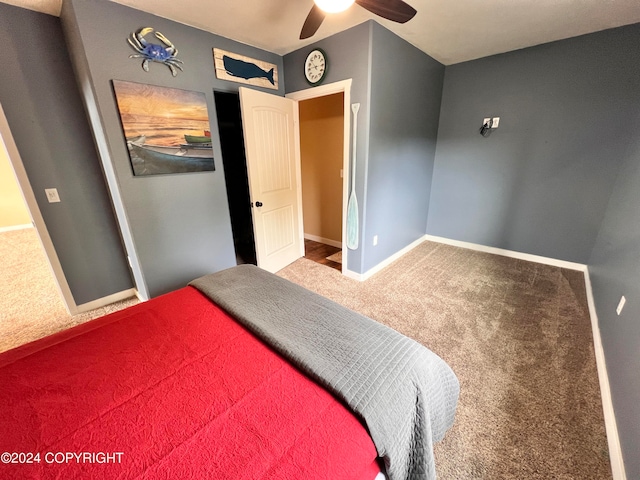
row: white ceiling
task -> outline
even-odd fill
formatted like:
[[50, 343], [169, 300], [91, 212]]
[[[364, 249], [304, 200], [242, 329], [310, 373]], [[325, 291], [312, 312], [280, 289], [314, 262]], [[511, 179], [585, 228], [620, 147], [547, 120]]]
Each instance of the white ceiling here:
[[[412, 20], [402, 26], [376, 16], [355, 5], [345, 12], [338, 14], [329, 14], [316, 34], [305, 42], [298, 39], [302, 25], [314, 0], [116, 0], [119, 3], [205, 30], [282, 55], [373, 18], [395, 33], [442, 63], [447, 65], [614, 27], [640, 22], [640, 0], [405, 0], [419, 12]], [[7, 3], [59, 16], [62, 0], [0, 0]]]

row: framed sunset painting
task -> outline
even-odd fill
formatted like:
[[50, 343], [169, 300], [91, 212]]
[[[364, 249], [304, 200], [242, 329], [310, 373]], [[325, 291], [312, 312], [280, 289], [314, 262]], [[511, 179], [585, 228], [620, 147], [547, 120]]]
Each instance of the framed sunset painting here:
[[116, 80], [112, 80], [122, 126], [134, 175], [138, 176], [147, 175], [210, 171], [215, 170], [208, 112], [205, 93]]

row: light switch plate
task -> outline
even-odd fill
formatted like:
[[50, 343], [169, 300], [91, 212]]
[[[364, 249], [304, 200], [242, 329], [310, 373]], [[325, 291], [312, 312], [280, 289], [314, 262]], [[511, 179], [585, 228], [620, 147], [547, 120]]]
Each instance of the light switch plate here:
[[56, 188], [47, 188], [49, 189], [45, 189], [45, 192], [49, 203], [55, 203], [60, 202], [60, 198], [58, 192]]

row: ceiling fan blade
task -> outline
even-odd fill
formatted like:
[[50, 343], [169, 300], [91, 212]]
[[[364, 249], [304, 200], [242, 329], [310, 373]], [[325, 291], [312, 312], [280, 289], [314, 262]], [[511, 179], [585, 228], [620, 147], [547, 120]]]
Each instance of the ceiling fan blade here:
[[409, 5], [402, 0], [355, 0], [356, 3], [371, 12], [386, 19], [400, 23], [405, 23], [413, 18], [417, 12], [414, 8]]
[[308, 38], [314, 35], [320, 26], [323, 21], [325, 17], [325, 13], [314, 3], [312, 8], [309, 13], [303, 25], [300, 36], [300, 40]]

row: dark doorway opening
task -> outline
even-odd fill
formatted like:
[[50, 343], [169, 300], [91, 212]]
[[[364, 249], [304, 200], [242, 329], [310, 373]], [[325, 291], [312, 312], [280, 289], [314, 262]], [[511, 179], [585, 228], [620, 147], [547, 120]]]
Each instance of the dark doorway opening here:
[[223, 161], [224, 171], [237, 264], [257, 264], [250, 199], [248, 180], [239, 95], [238, 93], [214, 92], [216, 109]]

